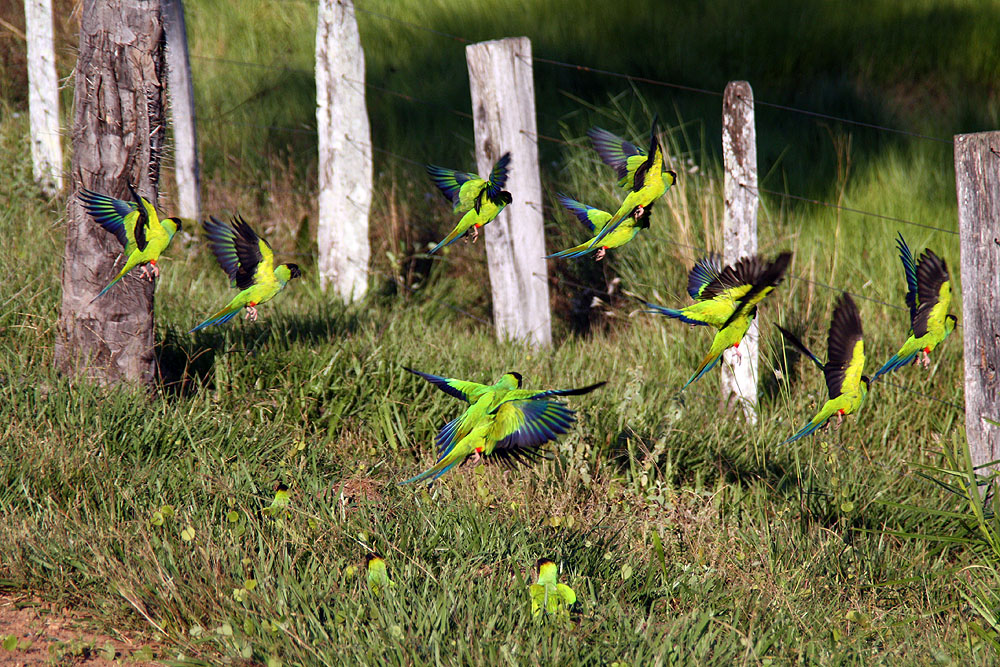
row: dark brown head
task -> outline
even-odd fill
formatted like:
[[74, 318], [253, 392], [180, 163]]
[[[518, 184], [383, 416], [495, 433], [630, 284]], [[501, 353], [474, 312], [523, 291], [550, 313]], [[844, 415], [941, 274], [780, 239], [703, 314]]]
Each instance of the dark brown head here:
[[288, 268], [292, 279], [299, 278], [301, 277], [302, 273], [300, 269], [297, 264], [291, 263], [285, 263]]

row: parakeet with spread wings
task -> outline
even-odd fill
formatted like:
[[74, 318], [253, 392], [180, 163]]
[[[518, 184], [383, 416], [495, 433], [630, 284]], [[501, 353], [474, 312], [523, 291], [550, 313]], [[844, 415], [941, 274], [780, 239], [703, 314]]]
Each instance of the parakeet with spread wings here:
[[273, 252], [267, 241], [259, 237], [238, 214], [228, 225], [213, 218], [203, 223], [213, 252], [219, 264], [229, 277], [232, 285], [241, 290], [225, 307], [191, 330], [189, 334], [211, 325], [223, 324], [237, 315], [242, 309], [246, 308], [248, 320], [256, 321], [258, 315], [256, 306], [268, 301], [278, 294], [290, 280], [302, 276], [299, 267], [292, 262], [275, 266]]
[[782, 334], [790, 343], [811, 360], [823, 371], [828, 389], [829, 398], [817, 415], [797, 432], [780, 444], [786, 444], [811, 434], [823, 426], [833, 417], [837, 417], [837, 427], [843, 421], [843, 417], [860, 409], [866, 399], [871, 381], [863, 372], [865, 358], [862, 325], [857, 307], [850, 295], [845, 293], [839, 299], [835, 307], [828, 334], [828, 361], [824, 364], [796, 337], [782, 327], [778, 327]]
[[540, 446], [567, 432], [575, 420], [574, 412], [558, 401], [548, 400], [554, 397], [586, 394], [606, 384], [602, 382], [578, 389], [554, 390], [522, 390], [522, 376], [516, 372], [507, 373], [493, 386], [427, 374], [407, 368], [411, 372], [427, 380], [445, 392], [471, 404], [464, 413], [441, 429], [436, 438], [438, 457], [436, 464], [428, 470], [401, 483], [404, 484], [436, 479], [471, 456], [473, 464], [483, 457], [509, 465], [531, 462], [541, 456]]
[[681, 391], [701, 377], [719, 362], [724, 351], [730, 347], [738, 347], [756, 316], [758, 304], [780, 284], [791, 260], [791, 252], [783, 252], [770, 263], [758, 255], [743, 258], [734, 264], [721, 268], [721, 258], [715, 253], [698, 260], [689, 273], [687, 290], [695, 303], [682, 309], [672, 309], [648, 303], [649, 312], [662, 315], [694, 325], [713, 326], [718, 329], [710, 349]]
[[506, 183], [508, 167], [512, 156], [507, 152], [494, 164], [488, 180], [484, 180], [477, 175], [428, 164], [426, 169], [433, 182], [447, 199], [454, 204], [453, 213], [464, 215], [453, 230], [428, 253], [433, 254], [452, 243], [467, 233], [471, 235], [473, 243], [478, 239], [479, 229], [496, 218], [506, 205], [512, 202], [512, 195], [503, 189]]
[[136, 266], [141, 266], [142, 276], [151, 280], [159, 275], [158, 260], [161, 254], [169, 245], [176, 233], [182, 229], [181, 218], [166, 218], [161, 220], [152, 204], [137, 193], [130, 183], [128, 189], [133, 201], [124, 201], [84, 189], [78, 193], [78, 197], [87, 212], [106, 230], [114, 234], [124, 248], [125, 264], [117, 275], [92, 301], [102, 296]]
[[925, 249], [918, 262], [914, 261], [913, 255], [900, 233], [897, 242], [907, 287], [905, 299], [910, 312], [910, 327], [909, 336], [900, 349], [872, 377], [873, 382], [888, 372], [894, 371], [914, 361], [926, 367], [930, 365], [929, 355], [956, 327], [957, 317], [949, 312], [952, 294], [950, 276], [945, 262], [930, 249]]

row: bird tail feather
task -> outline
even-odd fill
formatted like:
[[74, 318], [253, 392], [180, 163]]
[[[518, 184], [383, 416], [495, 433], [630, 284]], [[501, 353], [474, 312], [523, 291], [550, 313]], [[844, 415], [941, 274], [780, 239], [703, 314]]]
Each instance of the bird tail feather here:
[[812, 434], [827, 422], [826, 418], [822, 420], [811, 421], [804, 426], [796, 433], [782, 442], [779, 446], [792, 442]]
[[591, 245], [591, 240], [565, 250], [548, 255], [544, 258], [576, 258], [584, 256], [597, 249], [596, 247], [592, 248]]
[[449, 460], [443, 459], [436, 464], [431, 468], [417, 475], [399, 483], [400, 485], [420, 482], [426, 480], [433, 481], [448, 471], [458, 463], [460, 459]]
[[872, 378], [872, 382], [876, 381], [883, 375], [897, 370], [905, 366], [913, 361], [917, 354], [917, 351], [911, 354], [901, 358], [898, 353], [892, 357], [876, 372]]
[[105, 294], [131, 270], [135, 265], [130, 266], [128, 262], [126, 263], [116, 277], [96, 296], [89, 302], [92, 303]]
[[696, 381], [715, 366], [719, 362], [722, 357], [722, 352], [714, 356], [708, 356], [703, 360], [698, 368], [689, 380], [685, 384], [680, 391], [684, 391], [689, 385]]
[[213, 315], [187, 333], [193, 333], [209, 326], [223, 324], [227, 322], [238, 314], [243, 307], [240, 305], [230, 305]]
[[461, 237], [463, 233], [458, 233], [457, 229], [452, 231], [449, 235], [428, 252], [428, 254], [434, 254], [441, 249], [450, 245]]
[[681, 310], [668, 308], [647, 302], [644, 303], [648, 309], [645, 312], [662, 315], [690, 324], [702, 326], [708, 326], [708, 322], [696, 320], [689, 317]]

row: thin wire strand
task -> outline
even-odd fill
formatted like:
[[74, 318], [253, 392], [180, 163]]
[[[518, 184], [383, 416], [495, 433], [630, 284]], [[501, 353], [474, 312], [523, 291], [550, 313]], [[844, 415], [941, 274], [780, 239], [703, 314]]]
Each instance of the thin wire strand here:
[[933, 226], [905, 219], [857, 209], [819, 200], [760, 187], [755, 188], [740, 182], [740, 186], [752, 192], [769, 194], [780, 197], [804, 202], [831, 208], [888, 221], [900, 223], [948, 234], [958, 235], [958, 231]]

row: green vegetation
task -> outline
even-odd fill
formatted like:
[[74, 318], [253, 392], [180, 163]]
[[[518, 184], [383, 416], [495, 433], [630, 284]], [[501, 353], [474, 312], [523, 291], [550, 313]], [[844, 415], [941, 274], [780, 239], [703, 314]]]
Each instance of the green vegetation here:
[[[0, 586], [87, 608], [114, 626], [148, 632], [163, 659], [305, 663], [750, 664], [993, 663], [996, 638], [997, 532], [991, 501], [960, 498], [972, 474], [962, 462], [963, 413], [924, 396], [962, 403], [961, 329], [936, 352], [931, 374], [908, 367], [884, 384], [845, 426], [778, 450], [776, 445], [810, 418], [826, 390], [815, 368], [785, 359], [771, 323], [787, 323], [821, 351], [835, 293], [810, 280], [902, 306], [903, 280], [892, 241], [898, 227], [916, 253], [929, 244], [949, 263], [959, 296], [957, 237], [777, 198], [764, 200], [760, 243], [765, 254], [793, 248], [792, 275], [764, 306], [761, 424], [718, 419], [717, 373], [702, 379], [679, 402], [674, 395], [711, 343], [708, 333], [641, 314], [628, 292], [669, 304], [685, 304], [684, 273], [701, 248], [718, 246], [722, 195], [716, 157], [718, 102], [568, 70], [536, 67], [540, 131], [572, 145], [545, 144], [545, 186], [598, 206], [614, 205], [611, 171], [593, 161], [582, 132], [591, 122], [639, 139], [659, 109], [681, 179], [654, 211], [652, 228], [606, 262], [553, 263], [552, 286], [557, 345], [541, 355], [493, 338], [483, 247], [457, 244], [432, 261], [418, 254], [454, 222], [422, 172], [391, 158], [379, 159], [372, 295], [356, 308], [333, 303], [319, 289], [308, 229], [314, 214], [314, 137], [258, 126], [312, 128], [313, 4], [289, 0], [241, 13], [230, 3], [187, 3], [192, 54], [305, 69], [303, 74], [194, 59], [206, 177], [205, 212], [239, 211], [272, 238], [279, 258], [299, 262], [306, 275], [261, 310], [261, 322], [185, 334], [227, 296], [224, 278], [201, 241], [169, 249], [157, 294], [157, 340], [164, 385], [153, 394], [129, 388], [104, 389], [59, 377], [51, 370], [57, 316], [64, 199], [41, 201], [33, 188], [22, 100], [3, 101], [0, 155]], [[732, 11], [719, 1], [686, 12], [643, 1], [581, 10], [570, 2], [459, 6], [454, 2], [358, 2], [361, 7], [474, 40], [529, 33], [537, 55], [719, 90], [729, 78], [748, 77], [760, 98], [939, 135], [996, 127], [997, 10], [972, 2], [873, 3], [862, 15], [818, 1], [787, 11], [762, 0]], [[954, 229], [955, 208], [950, 146], [759, 109], [763, 186]], [[529, 387], [578, 386], [607, 378], [609, 386], [571, 401], [580, 422], [555, 448], [555, 460], [524, 471], [458, 469], [431, 491], [395, 485], [429, 465], [434, 432], [461, 407], [400, 366], [491, 382], [507, 369], [523, 372]], [[468, 107], [462, 44], [361, 12], [371, 82], [460, 110]], [[471, 122], [371, 91], [374, 143], [415, 159], [471, 168]], [[552, 558], [579, 598], [569, 622], [532, 618], [529, 589], [538, 557]], [[871, 371], [905, 338], [906, 313], [859, 299]], [[583, 227], [545, 201], [551, 249], [582, 241]], [[395, 588], [374, 597], [365, 583], [364, 556], [373, 548], [384, 554]], [[287, 507], [270, 508], [279, 482], [291, 489]], [[631, 49], [624, 46], [651, 35], [661, 47]]]

